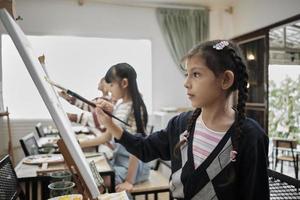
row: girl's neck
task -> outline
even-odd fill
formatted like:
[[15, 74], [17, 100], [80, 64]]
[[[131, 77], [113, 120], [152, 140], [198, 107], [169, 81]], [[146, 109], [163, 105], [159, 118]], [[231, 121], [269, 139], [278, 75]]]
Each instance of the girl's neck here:
[[202, 119], [205, 124], [207, 127], [217, 131], [227, 131], [230, 126], [231, 126], [235, 119], [235, 113], [233, 109], [232, 110], [232, 105], [231, 98], [226, 98], [228, 99], [219, 100], [214, 103], [204, 107], [202, 107]]
[[126, 103], [132, 101], [132, 99], [128, 92], [125, 92], [125, 93], [122, 99], [123, 99], [123, 102]]

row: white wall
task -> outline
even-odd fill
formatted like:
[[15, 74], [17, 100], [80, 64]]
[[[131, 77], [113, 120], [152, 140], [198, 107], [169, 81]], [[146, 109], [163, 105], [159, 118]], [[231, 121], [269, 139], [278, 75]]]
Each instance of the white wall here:
[[245, 33], [250, 32], [277, 22], [290, 17], [300, 14], [300, 0], [241, 0], [236, 2], [234, 6], [233, 19], [234, 28], [232, 36], [236, 36], [241, 35]]
[[262, 28], [269, 25], [296, 15], [300, 13], [300, 0], [238, 0], [233, 2], [233, 12], [234, 13], [230, 14], [224, 10], [228, 9], [229, 5], [213, 5], [210, 9], [210, 39], [219, 39], [221, 38], [228, 39]]
[[210, 10], [209, 19], [210, 17], [209, 38], [210, 40], [217, 39], [229, 39], [234, 34], [233, 15], [226, 12], [224, 7], [212, 7]]
[[[16, 6], [17, 12], [24, 20], [19, 23], [26, 34], [43, 35], [66, 35], [115, 38], [150, 39], [152, 42], [153, 88], [153, 111], [165, 106], [189, 106], [182, 83], [184, 78], [180, 72], [176, 67], [170, 55], [157, 23], [154, 8], [129, 7], [105, 4], [87, 0], [84, 6], [78, 6], [77, 0], [16, 0]], [[296, 0], [289, 0], [285, 1], [277, 0], [244, 0], [235, 2], [233, 15], [231, 15], [224, 11], [225, 8], [217, 7], [212, 7], [210, 14], [210, 39], [223, 38], [230, 38], [262, 27], [300, 13], [300, 1]]]
[[[46, 69], [50, 78], [67, 88], [75, 91], [87, 98], [92, 99], [100, 95], [100, 93], [97, 89], [100, 78], [104, 76], [109, 67], [116, 63], [127, 62], [134, 66], [138, 75], [137, 80], [139, 84], [139, 91], [143, 94], [143, 98], [148, 109], [152, 110], [152, 69], [151, 42], [148, 40], [114, 39], [71, 36], [27, 36], [36, 57], [45, 54], [46, 56]], [[3, 97], [5, 105], [9, 107], [12, 119], [50, 119], [50, 115], [19, 54], [9, 35], [2, 35], [2, 56], [3, 74], [6, 74], [3, 78]], [[72, 113], [81, 113], [81, 110], [62, 100], [61, 102], [65, 111]], [[18, 91], [17, 93], [11, 91]]]
[[[157, 23], [154, 8], [146, 8], [130, 7], [104, 4], [92, 1], [88, 1], [82, 6], [78, 6], [77, 0], [16, 0], [16, 6], [17, 14], [22, 16], [24, 20], [19, 23], [26, 34], [45, 35], [66, 35], [117, 38], [146, 39], [150, 39], [152, 42], [153, 88], [153, 111], [165, 106], [189, 106], [182, 83], [184, 78], [180, 72], [176, 67], [170, 55]], [[270, 24], [295, 15], [300, 13], [300, 0], [288, 0], [284, 1], [280, 0], [244, 0], [235, 2], [233, 15], [224, 12], [225, 8], [215, 7], [211, 8], [210, 17], [210, 39], [223, 38], [228, 38], [252, 31]]]
[[153, 83], [152, 87], [153, 101], [153, 111], [165, 106], [189, 106], [183, 85], [184, 77], [177, 68], [170, 55], [157, 23], [154, 8], [141, 8], [121, 6], [111, 5], [88, 1], [82, 6], [78, 6], [77, 1], [65, 0], [25, 0], [27, 1], [17, 0], [16, 6], [17, 12], [24, 20], [19, 22], [20, 26], [26, 34], [41, 35], [61, 35], [84, 36], [96, 37], [119, 38], [142, 39], [150, 39], [152, 42], [152, 66]]
[[[23, 31], [28, 35], [62, 35], [92, 37], [117, 38], [138, 39], [149, 39], [152, 43], [152, 95], [152, 101], [153, 110], [157, 110], [164, 106], [189, 106], [186, 96], [185, 90], [183, 86], [184, 77], [176, 66], [171, 57], [161, 33], [157, 22], [154, 8], [142, 8], [110, 5], [87, 1], [84, 6], [78, 6], [77, 0], [16, 0], [16, 6], [17, 14], [24, 18], [19, 23]], [[14, 138], [20, 138], [30, 131], [23, 127], [22, 133], [13, 129]], [[6, 148], [6, 139], [0, 141], [0, 146]], [[31, 124], [34, 125], [36, 121], [32, 121]], [[6, 135], [5, 129], [2, 133]], [[2, 123], [0, 129], [3, 130]]]
[[[3, 78], [2, 73], [3, 75], [2, 68], [2, 56], [1, 58], [2, 52], [2, 48], [0, 48], [0, 108], [0, 112], [3, 112], [4, 111], [3, 104], [3, 89], [2, 82], [3, 84], [2, 80], [2, 76]], [[2, 46], [2, 41], [0, 37], [0, 47]]]

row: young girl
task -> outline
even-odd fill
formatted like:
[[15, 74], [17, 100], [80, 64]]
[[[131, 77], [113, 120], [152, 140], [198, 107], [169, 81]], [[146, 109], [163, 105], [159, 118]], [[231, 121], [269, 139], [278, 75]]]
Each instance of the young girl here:
[[[245, 64], [242, 58], [242, 54], [237, 46], [231, 42], [218, 40], [206, 42], [195, 47], [184, 57], [187, 69], [187, 75], [185, 85], [188, 97], [195, 108], [194, 112], [183, 113], [170, 120], [166, 129], [156, 132], [145, 138], [133, 135], [122, 129], [114, 123], [109, 116], [104, 113], [101, 109], [113, 109], [103, 103], [98, 104], [97, 112], [98, 118], [121, 144], [125, 146], [127, 150], [145, 162], [158, 158], [166, 160], [171, 160], [172, 172], [170, 187], [173, 197], [177, 199], [209, 200], [246, 200], [269, 199], [269, 193], [267, 169], [268, 139], [264, 131], [255, 120], [245, 117], [245, 103], [247, 99], [247, 85], [248, 77]], [[234, 91], [238, 92], [237, 105], [233, 106]]]
[[[146, 136], [145, 131], [148, 120], [148, 115], [146, 107], [139, 91], [136, 79], [137, 79], [137, 75], [133, 67], [126, 63], [120, 63], [111, 67], [106, 74], [105, 79], [108, 84], [110, 84], [110, 91], [113, 99], [117, 100], [121, 99], [123, 100], [114, 107], [113, 115], [128, 123], [131, 127], [124, 126], [118, 121], [114, 121], [128, 131], [134, 133], [141, 133], [141, 137]], [[130, 191], [135, 183], [141, 182], [147, 180], [149, 176], [150, 168], [148, 165], [140, 161], [134, 156], [129, 154], [125, 148], [121, 144], [116, 144], [114, 151], [114, 158], [112, 164], [115, 170], [116, 192], [125, 190]], [[102, 141], [95, 139], [89, 143], [100, 144]], [[102, 102], [112, 107], [113, 105], [103, 100]], [[115, 134], [108, 130], [105, 134]]]

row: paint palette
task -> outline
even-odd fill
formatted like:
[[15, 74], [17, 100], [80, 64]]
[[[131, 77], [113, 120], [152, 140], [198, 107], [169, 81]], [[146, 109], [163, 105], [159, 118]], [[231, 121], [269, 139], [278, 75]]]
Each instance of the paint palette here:
[[23, 161], [23, 163], [27, 164], [38, 165], [44, 163], [63, 163], [64, 161], [64, 159], [62, 155], [60, 154], [37, 154], [39, 155], [34, 155], [26, 157]]

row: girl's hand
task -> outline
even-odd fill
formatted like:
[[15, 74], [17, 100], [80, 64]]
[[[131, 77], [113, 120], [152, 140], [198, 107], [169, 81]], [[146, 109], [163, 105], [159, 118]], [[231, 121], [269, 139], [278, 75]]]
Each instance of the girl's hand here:
[[112, 118], [103, 111], [104, 110], [108, 112], [112, 113], [113, 109], [113, 104], [103, 100], [96, 104], [97, 106], [95, 110], [96, 110], [97, 119], [102, 126], [106, 127], [107, 131], [112, 134], [115, 138], [120, 139], [123, 133], [123, 129], [121, 128], [113, 122]]
[[112, 113], [114, 108], [114, 105], [108, 101], [103, 99], [98, 99], [96, 102], [97, 107], [100, 107], [106, 111], [109, 111], [107, 112]]
[[70, 121], [73, 122], [77, 122], [77, 114], [67, 113], [67, 115]]
[[133, 188], [133, 185], [127, 181], [126, 181], [122, 183], [117, 185], [115, 188], [116, 192], [120, 192], [125, 190], [126, 191], [130, 192]]
[[70, 102], [72, 98], [70, 95], [68, 95], [65, 91], [62, 91], [58, 92], [59, 96]]
[[113, 105], [112, 107], [108, 102], [104, 100], [99, 100], [101, 101], [97, 101], [96, 105], [97, 105], [96, 109], [95, 109], [98, 121], [99, 121], [99, 123], [106, 127], [110, 127], [113, 123], [112, 118], [103, 111], [104, 110], [110, 113], [112, 113], [113, 109]]

